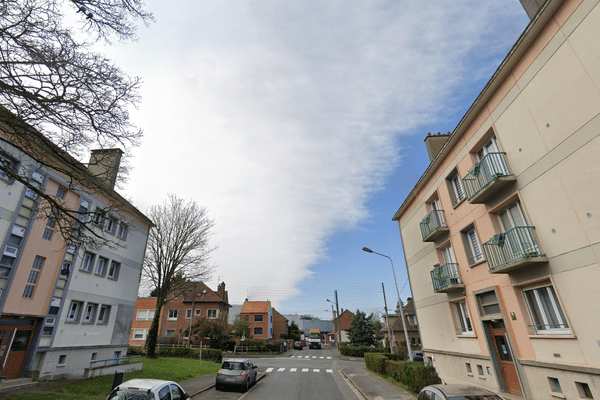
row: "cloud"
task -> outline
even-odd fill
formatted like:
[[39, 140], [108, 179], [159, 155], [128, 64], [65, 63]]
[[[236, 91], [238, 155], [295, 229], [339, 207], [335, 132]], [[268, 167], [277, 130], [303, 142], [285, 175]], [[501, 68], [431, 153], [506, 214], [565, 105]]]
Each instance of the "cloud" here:
[[[143, 101], [136, 118], [147, 134], [143, 146], [135, 151], [135, 169], [127, 192], [142, 210], [163, 200], [169, 191], [204, 204], [216, 221], [214, 261], [218, 264], [216, 275], [230, 285], [248, 287], [248, 294], [263, 300], [266, 288], [274, 288], [270, 299], [276, 302], [292, 296], [298, 283], [312, 274], [311, 267], [324, 256], [326, 239], [339, 230], [351, 229], [370, 215], [365, 203], [384, 187], [386, 179], [400, 164], [398, 138], [451, 111], [458, 87], [487, 79], [500, 60], [498, 53], [515, 40], [501, 34], [520, 11], [518, 2], [457, 2], [449, 0], [425, 2], [181, 2], [176, 5], [151, 0], [147, 7], [157, 15], [157, 24], [140, 31], [140, 41], [114, 50], [117, 61], [130, 73], [144, 78]], [[284, 284], [289, 290], [276, 292]], [[243, 301], [239, 294], [231, 302]]]

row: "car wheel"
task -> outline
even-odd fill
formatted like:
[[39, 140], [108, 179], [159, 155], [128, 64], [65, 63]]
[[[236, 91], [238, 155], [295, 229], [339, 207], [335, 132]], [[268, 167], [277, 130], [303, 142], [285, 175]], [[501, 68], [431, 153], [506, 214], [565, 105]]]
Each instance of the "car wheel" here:
[[247, 379], [246, 382], [245, 390], [246, 392], [248, 391], [250, 386], [249, 381], [249, 379]]

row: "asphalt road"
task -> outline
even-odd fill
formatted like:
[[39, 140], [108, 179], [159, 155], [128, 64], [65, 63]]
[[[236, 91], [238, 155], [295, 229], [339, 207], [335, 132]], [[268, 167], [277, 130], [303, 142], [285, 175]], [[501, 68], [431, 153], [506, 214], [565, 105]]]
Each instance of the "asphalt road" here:
[[222, 400], [242, 399], [247, 400], [290, 400], [299, 399], [356, 400], [357, 397], [338, 372], [344, 362], [337, 359], [327, 348], [310, 350], [306, 347], [304, 350], [295, 352], [281, 357], [249, 357], [257, 367], [259, 371], [266, 372], [266, 376], [255, 385], [246, 394], [242, 390], [230, 389], [223, 391], [218, 391], [214, 388], [202, 393], [193, 399]]

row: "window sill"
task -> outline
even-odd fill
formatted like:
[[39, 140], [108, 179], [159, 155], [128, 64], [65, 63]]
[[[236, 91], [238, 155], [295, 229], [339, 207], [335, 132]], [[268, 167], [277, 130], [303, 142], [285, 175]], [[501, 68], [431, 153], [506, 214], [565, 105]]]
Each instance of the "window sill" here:
[[470, 334], [468, 333], [465, 333], [461, 334], [457, 334], [457, 338], [477, 338], [477, 337], [474, 333]]
[[468, 265], [469, 268], [472, 268], [481, 264], [485, 263], [487, 261], [484, 259], [482, 260]]
[[464, 202], [466, 201], [466, 197], [464, 198], [455, 204], [452, 205], [453, 209], [455, 209]]
[[576, 335], [575, 335], [571, 333], [569, 334], [537, 334], [529, 335], [530, 340], [531, 339], [577, 339]]
[[481, 376], [477, 377], [481, 380], [486, 380], [486, 377]]
[[562, 399], [566, 399], [566, 396], [564, 394], [558, 393], [552, 393], [551, 395], [552, 397]]

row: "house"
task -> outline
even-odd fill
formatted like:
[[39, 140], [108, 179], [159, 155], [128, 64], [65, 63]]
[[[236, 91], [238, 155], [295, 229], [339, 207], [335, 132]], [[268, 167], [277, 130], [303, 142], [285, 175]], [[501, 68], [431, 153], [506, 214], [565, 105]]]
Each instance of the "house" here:
[[[188, 282], [182, 284], [168, 296], [170, 297], [162, 309], [160, 318], [159, 339], [159, 343], [188, 343], [188, 338], [187, 333], [192, 326], [202, 319], [205, 319], [225, 324], [227, 323], [229, 311], [228, 293], [225, 289], [225, 283], [223, 282], [218, 285], [217, 291], [213, 291], [204, 282]], [[199, 340], [192, 339], [193, 344], [198, 344]]]
[[430, 158], [429, 166], [393, 217], [398, 223], [425, 355], [445, 382], [473, 384], [531, 399], [566, 398], [595, 398], [600, 391], [600, 350], [597, 333], [600, 329], [600, 293], [596, 283], [600, 281], [600, 203], [597, 199], [600, 179], [600, 7], [597, 0], [548, 0], [540, 7], [532, 8], [537, 2], [523, 2], [532, 20], [452, 133], [426, 136], [425, 142]]
[[248, 323], [251, 337], [255, 339], [266, 340], [271, 340], [273, 337], [273, 313], [270, 301], [248, 301], [247, 298], [242, 307], [240, 314], [240, 318]]
[[288, 331], [288, 319], [273, 308], [272, 307], [273, 317], [273, 335], [272, 340], [277, 341], [284, 340], [280, 337], [283, 335], [286, 335]]
[[[122, 151], [118, 149], [93, 150], [88, 168], [60, 149], [35, 130], [18, 119], [4, 108], [0, 108], [0, 144], [0, 239], [2, 246], [0, 265], [0, 364], [3, 368], [0, 374], [10, 378], [31, 377], [43, 380], [66, 377], [81, 378], [102, 360], [119, 358], [126, 355], [147, 238], [152, 222], [113, 189]], [[85, 224], [102, 240], [98, 246], [72, 245], [62, 233], [67, 221], [72, 230]], [[72, 210], [76, 220], [58, 221], [42, 212], [43, 196], [58, 200], [65, 209]], [[18, 149], [19, 140], [26, 140], [30, 151], [40, 153], [45, 160], [42, 165]], [[26, 171], [30, 184], [42, 192], [41, 196], [18, 179], [11, 178], [9, 171]], [[78, 185], [86, 181], [87, 187]], [[17, 129], [23, 136], [15, 135]]]
[[[343, 308], [339, 316], [334, 319], [333, 322], [334, 336], [335, 338], [339, 337], [340, 343], [349, 342], [348, 331], [352, 326], [352, 322], [354, 314], [348, 310], [343, 310]], [[339, 332], [341, 331], [341, 337]]]
[[131, 335], [129, 339], [129, 345], [141, 347], [145, 346], [148, 333], [152, 323], [155, 313], [157, 301], [157, 297], [138, 297], [135, 306], [134, 318], [131, 329]]
[[[421, 342], [416, 314], [413, 300], [409, 297], [405, 306], [403, 306], [403, 311], [405, 323], [403, 326], [402, 320], [398, 314], [388, 314], [388, 322], [392, 337], [392, 342], [406, 347], [405, 328], [410, 343], [413, 350], [421, 347]], [[388, 327], [385, 322], [380, 332], [386, 340], [389, 340], [389, 336]]]

